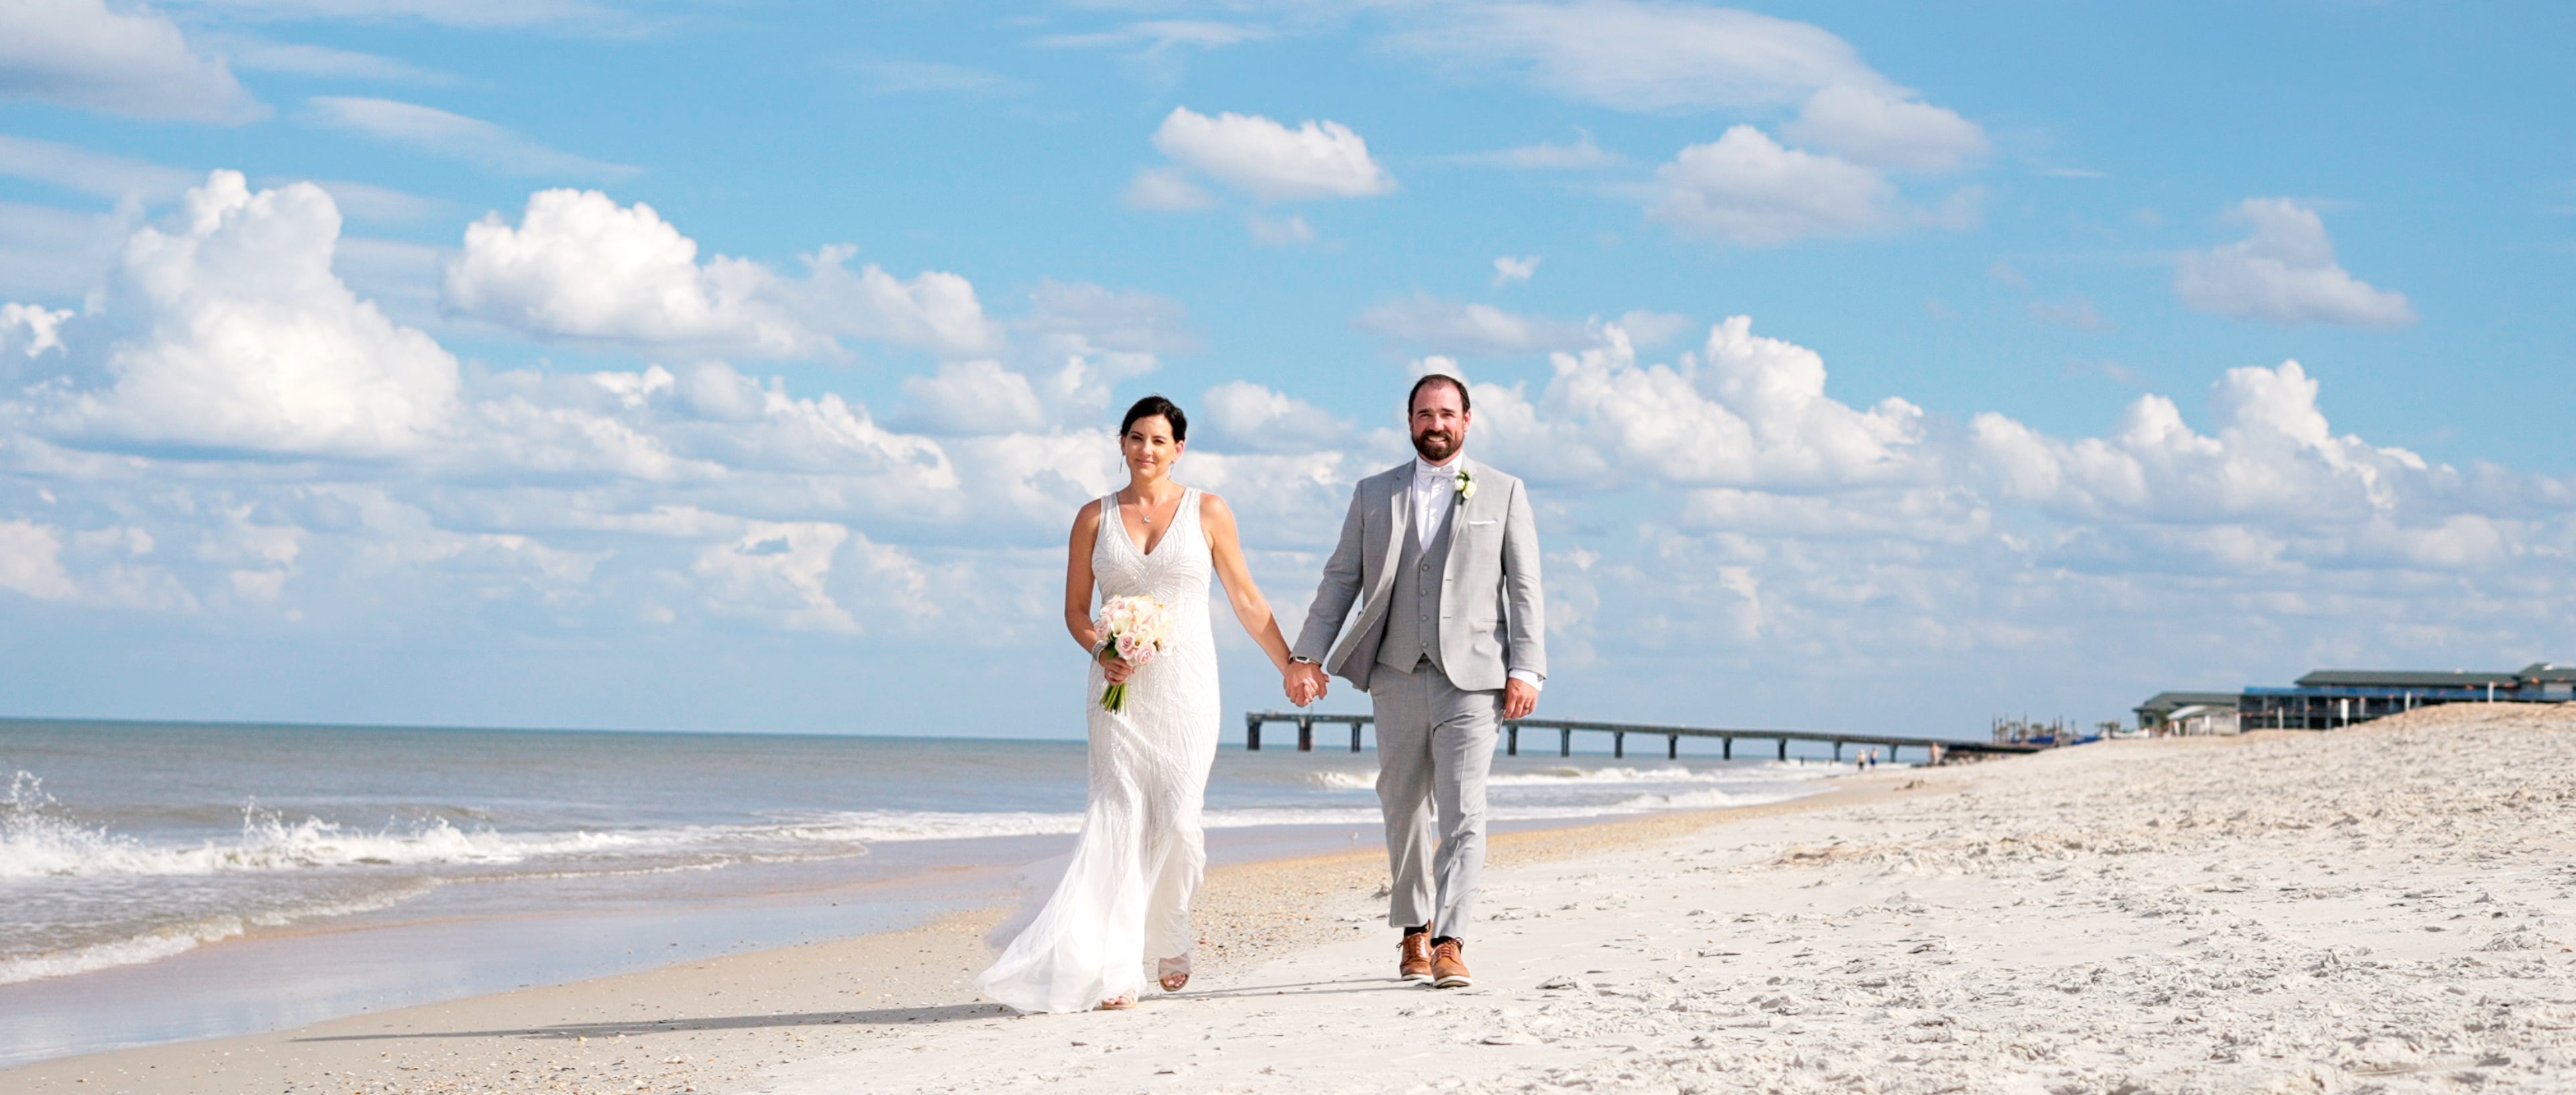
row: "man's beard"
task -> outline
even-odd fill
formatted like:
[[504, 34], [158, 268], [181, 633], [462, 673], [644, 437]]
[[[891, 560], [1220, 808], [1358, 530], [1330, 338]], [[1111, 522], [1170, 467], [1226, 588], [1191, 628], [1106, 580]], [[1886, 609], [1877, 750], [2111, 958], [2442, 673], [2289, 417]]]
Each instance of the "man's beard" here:
[[1417, 433], [1413, 437], [1413, 445], [1419, 455], [1427, 461], [1436, 464], [1441, 463], [1457, 453], [1460, 447], [1457, 435], [1447, 431], [1434, 429]]

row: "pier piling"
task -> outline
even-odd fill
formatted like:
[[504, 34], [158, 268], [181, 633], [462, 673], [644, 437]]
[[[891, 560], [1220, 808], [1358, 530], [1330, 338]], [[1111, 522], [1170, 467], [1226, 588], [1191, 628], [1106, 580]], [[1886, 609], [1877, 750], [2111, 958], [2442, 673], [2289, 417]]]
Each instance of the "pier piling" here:
[[[1789, 759], [1792, 740], [1830, 745], [1835, 762], [1843, 760], [1845, 745], [1886, 750], [1882, 759], [1893, 762], [1904, 747], [1921, 747], [1927, 764], [1939, 765], [1962, 753], [1971, 758], [2037, 752], [2044, 747], [2032, 744], [1836, 732], [1737, 728], [1715, 728], [1546, 719], [1504, 720], [1502, 748], [1506, 755], [1519, 756], [1519, 734], [1522, 729], [1553, 729], [1559, 732], [1559, 757], [1571, 757], [1572, 734], [1577, 730], [1612, 734], [1613, 757], [1625, 759], [1625, 737], [1632, 732], [1666, 737], [1666, 759], [1679, 759], [1679, 740], [1684, 737], [1718, 738], [1723, 759], [1732, 760], [1737, 737], [1770, 738], [1776, 742], [1775, 756], [1783, 763]], [[1352, 752], [1365, 751], [1364, 724], [1374, 722], [1373, 715], [1310, 712], [1249, 712], [1246, 716], [1245, 749], [1259, 752], [1266, 723], [1289, 722], [1297, 727], [1299, 752], [1313, 752], [1316, 724], [1341, 724], [1350, 728]]]

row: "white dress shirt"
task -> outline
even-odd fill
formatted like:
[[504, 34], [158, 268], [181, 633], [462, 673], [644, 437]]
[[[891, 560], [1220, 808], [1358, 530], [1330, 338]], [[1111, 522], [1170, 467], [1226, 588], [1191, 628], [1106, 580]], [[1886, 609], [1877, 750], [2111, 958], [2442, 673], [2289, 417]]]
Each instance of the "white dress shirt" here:
[[1455, 457], [1447, 465], [1432, 465], [1416, 456], [1412, 486], [1413, 521], [1418, 546], [1427, 551], [1458, 502], [1456, 498], [1458, 463]]

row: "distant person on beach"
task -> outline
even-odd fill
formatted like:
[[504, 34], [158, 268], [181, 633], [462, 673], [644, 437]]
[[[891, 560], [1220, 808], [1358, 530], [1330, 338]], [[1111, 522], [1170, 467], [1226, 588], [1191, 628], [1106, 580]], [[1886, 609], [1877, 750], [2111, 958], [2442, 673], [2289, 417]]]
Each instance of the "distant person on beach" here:
[[[1046, 902], [994, 932], [1009, 943], [976, 984], [988, 997], [1028, 1013], [1132, 1008], [1151, 977], [1167, 992], [1178, 992], [1189, 980], [1194, 939], [1189, 912], [1206, 867], [1200, 814], [1221, 725], [1218, 671], [1207, 607], [1211, 575], [1222, 581], [1237, 619], [1283, 674], [1283, 688], [1296, 684], [1289, 652], [1269, 605], [1252, 581], [1240, 548], [1234, 516], [1222, 498], [1176, 483], [1170, 475], [1186, 446], [1187, 419], [1181, 409], [1159, 395], [1136, 402], [1121, 419], [1120, 444], [1131, 482], [1117, 492], [1083, 505], [1072, 526], [1067, 561], [1063, 618], [1091, 664], [1086, 692], [1089, 802], [1075, 849]], [[1104, 607], [1118, 598], [1142, 599], [1163, 628], [1158, 650], [1121, 647], [1095, 614], [1095, 592]]]
[[[1391, 869], [1390, 925], [1401, 929], [1399, 977], [1448, 989], [1472, 983], [1463, 953], [1485, 850], [1486, 788], [1500, 720], [1526, 717], [1535, 707], [1546, 674], [1540, 560], [1531, 503], [1521, 481], [1462, 455], [1471, 419], [1470, 393], [1455, 377], [1431, 373], [1413, 385], [1405, 409], [1416, 458], [1360, 481], [1297, 643], [1289, 697], [1301, 705], [1324, 693], [1328, 671], [1369, 692], [1378, 738], [1380, 796]], [[1350, 634], [1335, 642], [1354, 606], [1360, 611]]]

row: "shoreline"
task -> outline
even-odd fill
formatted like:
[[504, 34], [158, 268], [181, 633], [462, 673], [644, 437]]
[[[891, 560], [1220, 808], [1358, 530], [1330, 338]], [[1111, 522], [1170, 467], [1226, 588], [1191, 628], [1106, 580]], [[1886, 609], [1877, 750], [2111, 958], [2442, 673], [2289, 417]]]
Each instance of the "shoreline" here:
[[[140, 724], [126, 737], [0, 736], [0, 751], [26, 750], [47, 781], [12, 807], [0, 898], [32, 902], [7, 928], [10, 984], [0, 985], [0, 1068], [117, 1048], [291, 1028], [340, 1016], [624, 973], [680, 961], [903, 927], [951, 909], [1014, 898], [1017, 870], [1068, 848], [1080, 819], [1080, 749], [994, 750], [934, 738], [901, 747], [863, 738], [748, 746], [736, 735], [669, 735], [649, 749], [552, 740], [596, 735], [485, 733], [465, 743], [393, 730], [306, 741], [306, 733], [250, 728], [238, 744], [183, 726]], [[1683, 757], [1681, 765], [1580, 756], [1497, 762], [1496, 830], [1562, 826], [1815, 793], [1852, 768]], [[1378, 846], [1373, 755], [1221, 752], [1210, 784], [1209, 851], [1214, 865]]]
[[[273, 1031], [107, 1049], [0, 1068], [0, 1085], [14, 1091], [213, 1092], [414, 1087], [432, 1067], [397, 1050], [464, 1039], [471, 1052], [444, 1048], [435, 1072], [456, 1089], [525, 1090], [541, 1055], [557, 1073], [583, 1078], [578, 1090], [635, 1090], [640, 1054], [653, 1054], [655, 1091], [729, 1091], [802, 1041], [796, 1028], [904, 1025], [1007, 1012], [972, 995], [971, 978], [991, 958], [981, 936], [1010, 909], [1001, 902], [941, 914], [917, 926], [674, 962], [634, 971], [348, 1015]], [[1317, 910], [1367, 896], [1386, 877], [1383, 847], [1371, 842], [1355, 850], [1254, 859], [1211, 866], [1195, 910], [1201, 983], [1373, 927], [1322, 916]], [[1627, 816], [1569, 824], [1535, 822], [1490, 836], [1490, 864], [1502, 868], [1552, 861], [1741, 820], [1875, 800], [1945, 770], [1894, 768], [1832, 776], [1814, 793], [1772, 803]], [[739, 1002], [752, 1013], [692, 1016], [653, 1001]], [[603, 1088], [588, 1078], [621, 1068], [619, 1083]]]
[[857, 1090], [1066, 1095], [1155, 1093], [1765, 1091], [1783, 1095], [2275, 1091], [2385, 1095], [2576, 1090], [2576, 842], [2576, 706], [2440, 706], [2336, 731], [2108, 742], [1989, 763], [1859, 774], [1804, 800], [1496, 836], [1469, 952], [1474, 986], [1440, 991], [1396, 980], [1375, 848], [1213, 870], [1198, 909], [1206, 962], [1182, 994], [1149, 994], [1134, 1011], [1019, 1017], [971, 995], [995, 907], [904, 931], [749, 953], [615, 977], [362, 1016], [266, 1035], [59, 1059], [0, 1072], [11, 1094], [122, 1091], [143, 1095], [490, 1092], [831, 1095]]

